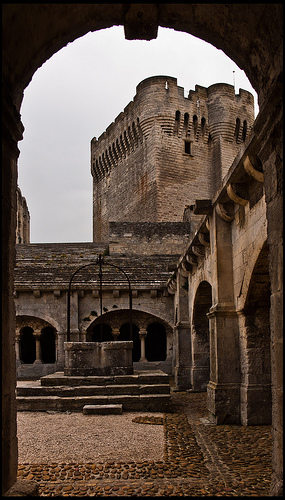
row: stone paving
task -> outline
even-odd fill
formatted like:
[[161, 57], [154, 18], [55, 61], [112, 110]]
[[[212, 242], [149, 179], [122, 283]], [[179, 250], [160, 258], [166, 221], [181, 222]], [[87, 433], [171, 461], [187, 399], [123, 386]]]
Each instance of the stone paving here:
[[[254, 426], [248, 427], [228, 425], [215, 426], [208, 422], [206, 407], [206, 393], [172, 392], [174, 412], [165, 414], [160, 418], [147, 419], [144, 423], [151, 425], [164, 425], [165, 438], [164, 461], [119, 462], [113, 461], [89, 463], [18, 464], [18, 478], [30, 480], [38, 483], [38, 496], [191, 496], [269, 496], [272, 467], [271, 466], [271, 426]], [[141, 423], [143, 418], [138, 415], [137, 421]]]

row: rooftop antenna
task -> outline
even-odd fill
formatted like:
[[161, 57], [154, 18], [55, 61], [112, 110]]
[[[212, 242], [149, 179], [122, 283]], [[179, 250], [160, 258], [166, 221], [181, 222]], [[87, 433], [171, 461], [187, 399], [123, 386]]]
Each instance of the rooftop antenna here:
[[235, 90], [235, 72], [233, 69], [233, 80], [234, 92]]

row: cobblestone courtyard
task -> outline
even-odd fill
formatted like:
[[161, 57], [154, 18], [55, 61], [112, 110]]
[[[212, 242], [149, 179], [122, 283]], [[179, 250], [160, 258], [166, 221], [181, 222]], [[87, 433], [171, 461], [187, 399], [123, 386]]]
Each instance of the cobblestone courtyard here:
[[172, 397], [175, 412], [164, 414], [162, 418], [154, 417], [145, 421], [146, 425], [164, 425], [164, 460], [156, 461], [124, 462], [114, 461], [87, 463], [52, 463], [48, 464], [32, 463], [19, 463], [18, 478], [31, 480], [37, 483], [40, 496], [250, 496], [269, 496], [271, 476], [271, 426], [254, 426], [248, 427], [228, 425], [213, 426], [207, 421], [206, 393], [173, 392]]

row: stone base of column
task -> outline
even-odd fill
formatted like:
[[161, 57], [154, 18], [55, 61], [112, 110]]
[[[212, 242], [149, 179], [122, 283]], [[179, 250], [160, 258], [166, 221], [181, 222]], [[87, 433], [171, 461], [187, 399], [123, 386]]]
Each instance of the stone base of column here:
[[241, 384], [241, 424], [246, 426], [251, 425], [270, 425], [272, 421], [272, 407], [271, 388], [270, 384], [263, 384], [265, 385], [257, 384], [252, 385], [250, 384]]
[[27, 497], [32, 497], [39, 496], [39, 488], [38, 484], [31, 480], [21, 479], [17, 479], [13, 486], [2, 496], [7, 497], [14, 497], [14, 498], [26, 496]]
[[209, 419], [217, 425], [226, 424], [240, 424], [240, 384], [220, 384], [210, 381], [207, 386], [207, 404], [209, 415]]
[[180, 391], [183, 391], [191, 388], [191, 370], [190, 366], [176, 365], [174, 371], [175, 388]]
[[200, 367], [196, 367], [192, 368], [191, 372], [192, 374], [191, 378], [192, 382], [192, 390], [197, 391], [206, 392], [207, 390], [207, 385], [209, 382], [210, 373], [209, 366], [202, 366]]

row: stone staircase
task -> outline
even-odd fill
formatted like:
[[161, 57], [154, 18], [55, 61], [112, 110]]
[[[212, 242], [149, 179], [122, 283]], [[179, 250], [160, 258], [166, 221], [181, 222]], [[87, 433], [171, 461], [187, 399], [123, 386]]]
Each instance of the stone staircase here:
[[[138, 371], [131, 375], [95, 376], [65, 376], [63, 372], [58, 372], [42, 377], [39, 381], [31, 382], [18, 382], [16, 394], [17, 411], [62, 411], [81, 412], [86, 405], [99, 406], [122, 405], [122, 411], [159, 412], [171, 412], [171, 402], [169, 376], [160, 370], [150, 372]], [[97, 412], [94, 408], [93, 414]]]

